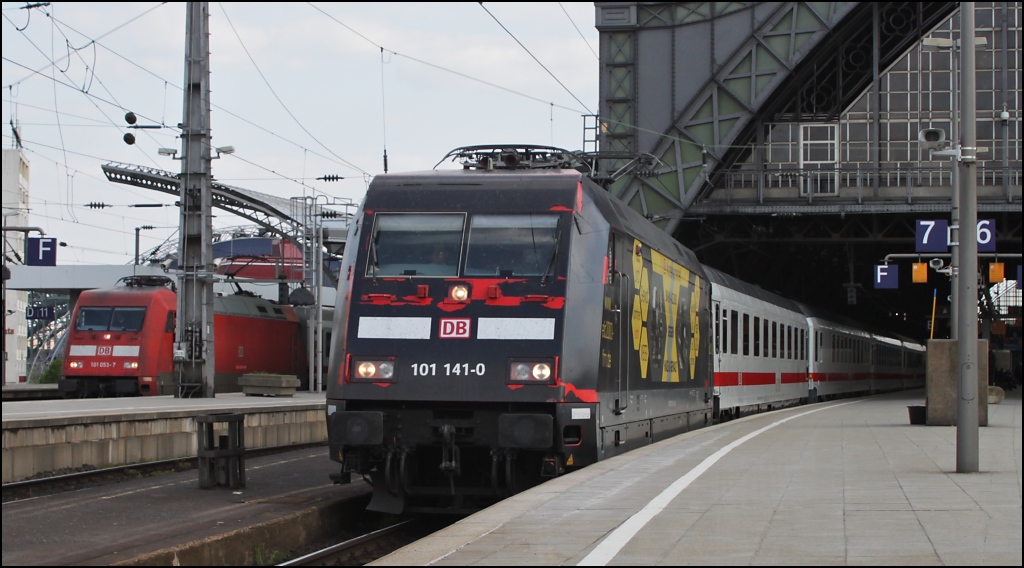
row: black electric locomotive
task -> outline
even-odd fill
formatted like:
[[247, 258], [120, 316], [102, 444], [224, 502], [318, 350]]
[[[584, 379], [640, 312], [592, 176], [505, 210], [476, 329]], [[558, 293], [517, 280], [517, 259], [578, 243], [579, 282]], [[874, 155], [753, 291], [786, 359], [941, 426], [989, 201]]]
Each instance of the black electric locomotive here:
[[449, 154], [462, 168], [375, 177], [350, 228], [339, 290], [327, 394], [327, 419], [331, 458], [342, 464], [342, 471], [367, 477], [375, 490], [369, 509], [392, 513], [418, 510], [468, 512], [560, 474], [709, 423], [712, 418], [712, 368], [710, 328], [710, 286], [695, 255], [580, 172], [571, 152], [549, 147], [498, 145], [461, 148]]

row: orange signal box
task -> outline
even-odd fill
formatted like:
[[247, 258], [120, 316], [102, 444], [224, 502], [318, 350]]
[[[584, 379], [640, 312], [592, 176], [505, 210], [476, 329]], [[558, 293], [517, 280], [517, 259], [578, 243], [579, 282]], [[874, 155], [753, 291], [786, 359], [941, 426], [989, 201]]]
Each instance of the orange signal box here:
[[912, 263], [912, 283], [927, 283], [928, 279], [928, 263]]
[[1005, 277], [1004, 272], [1004, 263], [998, 262], [989, 263], [989, 279], [990, 283], [998, 283], [1003, 281]]

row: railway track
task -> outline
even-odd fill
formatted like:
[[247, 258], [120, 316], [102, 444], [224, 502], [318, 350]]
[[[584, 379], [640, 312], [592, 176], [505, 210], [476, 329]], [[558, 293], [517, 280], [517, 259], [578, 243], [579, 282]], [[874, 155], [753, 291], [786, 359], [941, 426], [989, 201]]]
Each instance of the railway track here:
[[278, 564], [278, 566], [362, 566], [386, 555], [449, 525], [462, 518], [449, 516], [426, 516], [404, 519], [385, 527], [370, 531], [365, 534], [333, 544], [326, 544], [321, 548]]

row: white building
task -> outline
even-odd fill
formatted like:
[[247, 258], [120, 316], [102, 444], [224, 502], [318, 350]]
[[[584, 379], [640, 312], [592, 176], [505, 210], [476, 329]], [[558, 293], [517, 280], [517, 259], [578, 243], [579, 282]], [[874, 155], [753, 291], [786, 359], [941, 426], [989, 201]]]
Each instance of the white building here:
[[[29, 225], [28, 209], [29, 201], [29, 164], [20, 149], [3, 149], [2, 165], [3, 264], [21, 264], [24, 257], [26, 232], [18, 231], [8, 231], [7, 227], [24, 227]], [[23, 291], [7, 291], [4, 285], [3, 316], [3, 383], [16, 383], [26, 374], [27, 342], [27, 323], [25, 317], [28, 300], [28, 293]]]

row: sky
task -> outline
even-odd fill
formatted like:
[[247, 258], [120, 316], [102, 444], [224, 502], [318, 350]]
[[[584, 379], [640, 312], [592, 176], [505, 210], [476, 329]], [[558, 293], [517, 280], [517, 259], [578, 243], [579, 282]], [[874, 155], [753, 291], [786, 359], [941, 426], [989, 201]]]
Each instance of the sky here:
[[[577, 151], [583, 147], [584, 117], [597, 112], [599, 67], [594, 3], [344, 3], [210, 3], [211, 130], [213, 147], [233, 146], [236, 152], [212, 161], [212, 175], [219, 182], [282, 197], [359, 203], [371, 178], [384, 172], [384, 151], [390, 173], [431, 169], [454, 147], [496, 143], [551, 145]], [[112, 161], [180, 173], [181, 162], [158, 154], [158, 148], [182, 148], [176, 126], [182, 119], [186, 4], [182, 3], [143, 3], [55, 2], [27, 10], [23, 2], [2, 4], [3, 148], [14, 148], [13, 122], [30, 165], [28, 223], [67, 245], [58, 249], [57, 264], [130, 264], [134, 256], [136, 227], [153, 226], [138, 233], [142, 253], [176, 238], [179, 215], [174, 196], [107, 181], [100, 167]], [[251, 223], [215, 208], [214, 230]], [[140, 123], [167, 128], [127, 130], [124, 117], [131, 110]], [[315, 179], [329, 174], [345, 178], [334, 183]], [[128, 146], [121, 138], [131, 131], [137, 143]], [[106, 203], [110, 208], [89, 208], [88, 203]]]

